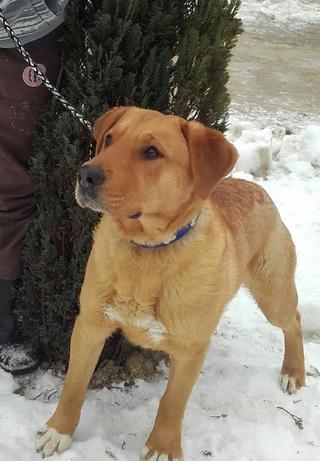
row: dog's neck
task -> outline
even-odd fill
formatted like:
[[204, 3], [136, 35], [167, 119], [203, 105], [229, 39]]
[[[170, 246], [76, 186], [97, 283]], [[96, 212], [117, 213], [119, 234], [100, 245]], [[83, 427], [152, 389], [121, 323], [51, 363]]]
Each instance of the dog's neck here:
[[192, 229], [203, 207], [203, 201], [195, 201], [192, 199], [184, 204], [174, 217], [164, 215], [161, 212], [152, 214], [142, 214], [140, 218], [135, 220], [128, 218], [113, 218], [117, 233], [132, 245], [133, 241], [135, 245], [144, 247], [167, 246], [161, 244], [171, 240], [176, 235], [180, 236], [179, 229], [184, 236]]
[[167, 240], [163, 241], [153, 244], [149, 244], [145, 242], [142, 244], [133, 241], [129, 242], [134, 246], [141, 248], [149, 249], [153, 249], [166, 247], [180, 240], [190, 232], [193, 228], [198, 220], [200, 213], [194, 217], [190, 222], [181, 228], [180, 228]]

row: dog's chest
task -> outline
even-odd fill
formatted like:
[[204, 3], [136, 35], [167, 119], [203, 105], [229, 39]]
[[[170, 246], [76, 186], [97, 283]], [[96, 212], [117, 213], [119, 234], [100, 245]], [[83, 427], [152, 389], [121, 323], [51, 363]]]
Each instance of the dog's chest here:
[[113, 292], [104, 308], [105, 315], [119, 327], [131, 342], [147, 347], [155, 347], [163, 341], [167, 332], [163, 321], [160, 316], [159, 309], [159, 296], [160, 284], [156, 278], [144, 277], [143, 271], [138, 268], [133, 272], [127, 267], [126, 273], [118, 274], [114, 286]]

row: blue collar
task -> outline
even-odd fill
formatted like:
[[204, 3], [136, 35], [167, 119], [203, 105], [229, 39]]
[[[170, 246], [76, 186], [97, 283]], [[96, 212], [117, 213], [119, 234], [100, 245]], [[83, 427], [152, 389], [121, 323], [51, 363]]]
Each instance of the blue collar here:
[[145, 243], [141, 244], [133, 241], [130, 241], [130, 243], [137, 247], [142, 248], [154, 248], [152, 249], [164, 247], [176, 242], [186, 235], [194, 226], [196, 223], [200, 215], [200, 212], [194, 219], [185, 226], [181, 228], [169, 239], [163, 242], [154, 245]]

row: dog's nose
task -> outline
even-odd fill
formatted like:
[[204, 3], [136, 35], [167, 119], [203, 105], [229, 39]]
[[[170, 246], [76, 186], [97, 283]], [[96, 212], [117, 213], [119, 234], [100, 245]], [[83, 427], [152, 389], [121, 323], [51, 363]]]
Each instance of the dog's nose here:
[[78, 181], [81, 187], [88, 189], [92, 189], [96, 186], [101, 185], [105, 178], [105, 175], [103, 171], [100, 167], [92, 165], [83, 165], [79, 170], [77, 176]]

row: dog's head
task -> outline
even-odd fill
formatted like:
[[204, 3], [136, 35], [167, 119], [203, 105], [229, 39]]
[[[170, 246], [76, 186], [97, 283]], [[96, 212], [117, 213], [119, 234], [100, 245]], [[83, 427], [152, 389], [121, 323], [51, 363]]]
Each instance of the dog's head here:
[[101, 116], [95, 123], [93, 132], [97, 144], [95, 157], [83, 165], [79, 170], [76, 191], [76, 197], [80, 206], [88, 207], [96, 211], [107, 212], [117, 219], [135, 219], [153, 216], [166, 216], [168, 220], [173, 219], [188, 203], [196, 201], [200, 203], [208, 198], [215, 185], [232, 170], [237, 158], [236, 148], [227, 141], [222, 134], [197, 122], [188, 122], [178, 117], [165, 115], [155, 111], [129, 107], [118, 107], [110, 110]]

